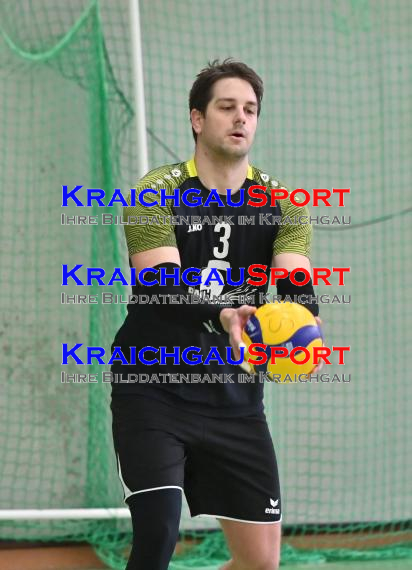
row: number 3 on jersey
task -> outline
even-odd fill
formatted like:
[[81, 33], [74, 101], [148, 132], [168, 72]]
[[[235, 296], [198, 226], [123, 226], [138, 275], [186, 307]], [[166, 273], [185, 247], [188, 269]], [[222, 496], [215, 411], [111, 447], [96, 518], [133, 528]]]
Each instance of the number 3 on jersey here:
[[223, 228], [223, 234], [219, 238], [219, 242], [218, 246], [213, 248], [213, 254], [216, 259], [222, 259], [226, 257], [228, 253], [229, 247], [229, 239], [231, 232], [231, 226], [225, 222], [220, 222], [215, 225], [214, 231], [218, 232]]

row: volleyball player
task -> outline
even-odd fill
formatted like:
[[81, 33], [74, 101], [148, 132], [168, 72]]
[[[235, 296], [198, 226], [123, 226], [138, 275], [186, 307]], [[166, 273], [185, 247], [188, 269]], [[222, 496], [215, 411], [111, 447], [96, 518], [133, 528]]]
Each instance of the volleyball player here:
[[[125, 322], [116, 335], [112, 348], [120, 347], [124, 355], [131, 356], [131, 348], [153, 347], [145, 356], [150, 361], [155, 360], [158, 347], [168, 347], [167, 365], [140, 363], [132, 365], [116, 360], [111, 369], [117, 380], [112, 385], [113, 436], [119, 475], [133, 523], [133, 544], [127, 570], [162, 570], [168, 568], [178, 537], [183, 491], [193, 517], [215, 517], [221, 525], [232, 557], [222, 568], [226, 570], [273, 570], [279, 566], [282, 508], [276, 457], [264, 410], [262, 383], [243, 383], [239, 381], [243, 372], [237, 365], [213, 362], [190, 365], [178, 358], [185, 347], [200, 347], [204, 356], [215, 346], [223, 356], [228, 345], [234, 348], [233, 354], [238, 357], [242, 329], [259, 304], [259, 293], [267, 292], [267, 286], [254, 287], [244, 282], [236, 286], [215, 283], [190, 287], [169, 279], [166, 285], [136, 286], [132, 293], [149, 296], [199, 294], [204, 301], [198, 304], [168, 303], [130, 304]], [[224, 280], [229, 267], [233, 275], [252, 264], [283, 267], [290, 271], [300, 266], [310, 271], [309, 259], [312, 231], [310, 225], [259, 224], [259, 214], [270, 214], [281, 217], [308, 214], [307, 208], [294, 207], [288, 199], [257, 208], [247, 204], [247, 191], [253, 184], [275, 189], [284, 187], [278, 179], [249, 164], [248, 154], [254, 139], [263, 95], [262, 81], [252, 69], [239, 61], [213, 62], [199, 73], [191, 89], [189, 100], [191, 125], [195, 143], [194, 157], [187, 161], [154, 169], [138, 182], [137, 191], [166, 189], [170, 197], [178, 187], [180, 194], [191, 188], [199, 190], [203, 203], [194, 207], [168, 200], [166, 205], [144, 206], [140, 204], [125, 208], [124, 216], [159, 216], [160, 223], [125, 226], [130, 263], [137, 270], [166, 268], [168, 273], [191, 267], [217, 270]], [[222, 216], [222, 222], [174, 225], [172, 216]], [[278, 284], [278, 294], [313, 293], [312, 283], [299, 289], [286, 278]], [[179, 382], [179, 378], [194, 378], [226, 374], [227, 382]], [[213, 203], [203, 205], [211, 190], [216, 188], [225, 207]], [[145, 375], [154, 382], [128, 381], [131, 373]], [[232, 200], [241, 202], [242, 188], [245, 194], [242, 205], [235, 207], [227, 204], [229, 188]], [[146, 202], [159, 201], [159, 194], [145, 193]], [[247, 216], [255, 224], [240, 225], [240, 216]], [[313, 303], [307, 306], [317, 316], [319, 307]], [[247, 305], [240, 303], [245, 295], [251, 300]], [[217, 298], [224, 300], [218, 304], [211, 301]], [[224, 306], [228, 298], [232, 305]]]

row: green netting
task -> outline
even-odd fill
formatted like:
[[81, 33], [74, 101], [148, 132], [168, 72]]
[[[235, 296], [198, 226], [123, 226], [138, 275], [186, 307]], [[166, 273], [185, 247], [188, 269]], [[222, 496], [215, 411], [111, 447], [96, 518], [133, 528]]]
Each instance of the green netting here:
[[[323, 0], [282, 2], [226, 0], [140, 0], [150, 167], [189, 158], [193, 150], [186, 98], [195, 74], [211, 59], [233, 56], [256, 68], [265, 81], [264, 104], [251, 162], [292, 185], [308, 189], [352, 187], [345, 209], [319, 207], [316, 215], [351, 215], [352, 226], [316, 226], [312, 264], [330, 267], [352, 266], [345, 290], [352, 303], [321, 306], [329, 346], [351, 345], [352, 350], [343, 371], [334, 361], [333, 371], [352, 375], [349, 383], [266, 386], [266, 408], [279, 462], [284, 504], [284, 541], [282, 563], [359, 559], [412, 558], [410, 535], [412, 514], [411, 469], [412, 388], [407, 360], [411, 321], [411, 157], [412, 14], [409, 1]], [[121, 226], [61, 226], [61, 184], [127, 189], [135, 183], [137, 171], [128, 1], [98, 2], [9, 1], [0, 6], [0, 200], [2, 244], [1, 301], [0, 509], [123, 507], [112, 447], [108, 384], [60, 384], [61, 342], [95, 344], [108, 347], [124, 315], [124, 305], [61, 305], [61, 263], [111, 267], [128, 262]], [[0, 521], [0, 538], [39, 541], [88, 541], [113, 568], [123, 568], [131, 533], [130, 520], [21, 521]], [[174, 568], [214, 568], [230, 557], [216, 521], [192, 520], [184, 503], [180, 536], [199, 539], [198, 545], [173, 561]], [[339, 549], [300, 550], [288, 544], [288, 537], [335, 536]], [[319, 293], [342, 294], [340, 287], [319, 287]], [[392, 545], [372, 548], [374, 540], [395, 541]], [[67, 293], [79, 293], [74, 286]]]

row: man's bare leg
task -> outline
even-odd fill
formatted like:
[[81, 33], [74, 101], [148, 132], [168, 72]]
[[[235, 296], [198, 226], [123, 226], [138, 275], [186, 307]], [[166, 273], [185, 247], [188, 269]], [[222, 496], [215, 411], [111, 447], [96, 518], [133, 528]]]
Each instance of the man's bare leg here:
[[246, 523], [238, 521], [233, 521], [225, 519], [218, 519], [226, 538], [227, 544], [232, 556], [231, 560], [223, 565], [219, 570], [277, 570], [279, 567], [281, 536], [281, 523], [263, 524]]

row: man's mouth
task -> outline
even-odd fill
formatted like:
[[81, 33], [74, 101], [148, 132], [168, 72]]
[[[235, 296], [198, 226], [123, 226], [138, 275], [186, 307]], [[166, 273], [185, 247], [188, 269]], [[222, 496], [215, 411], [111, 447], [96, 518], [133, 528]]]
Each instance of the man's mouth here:
[[244, 133], [238, 132], [234, 132], [229, 135], [237, 138], [245, 138], [245, 137]]

